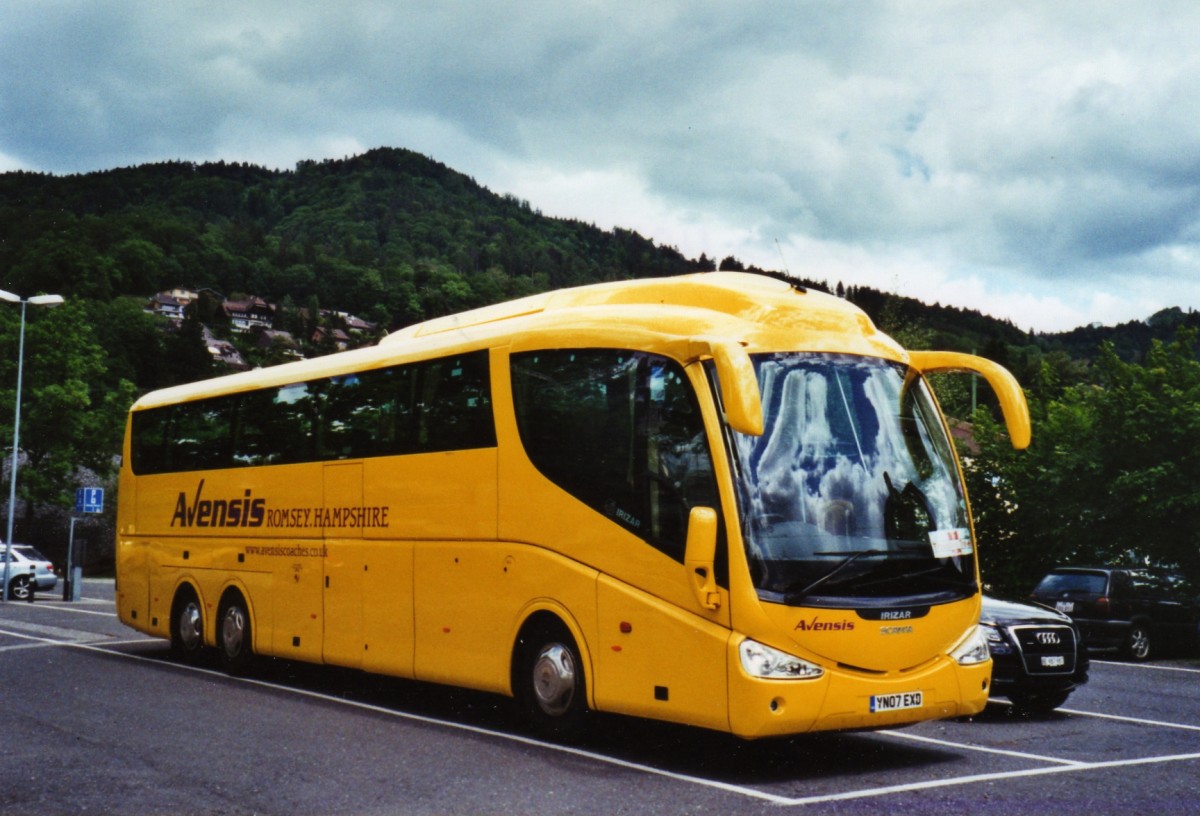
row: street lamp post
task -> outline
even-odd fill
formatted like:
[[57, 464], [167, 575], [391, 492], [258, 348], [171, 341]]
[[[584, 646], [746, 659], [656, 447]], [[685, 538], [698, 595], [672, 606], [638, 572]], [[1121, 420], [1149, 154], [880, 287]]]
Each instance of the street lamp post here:
[[0, 587], [0, 602], [7, 602], [9, 595], [10, 568], [17, 481], [22, 380], [23, 376], [23, 355], [26, 309], [27, 304], [52, 308], [64, 302], [61, 295], [39, 295], [24, 299], [10, 292], [0, 290], [0, 300], [21, 304], [21, 314], [19, 340], [17, 381], [15, 402], [9, 506], [8, 510], [7, 531], [4, 544], [3, 569], [3, 581]]

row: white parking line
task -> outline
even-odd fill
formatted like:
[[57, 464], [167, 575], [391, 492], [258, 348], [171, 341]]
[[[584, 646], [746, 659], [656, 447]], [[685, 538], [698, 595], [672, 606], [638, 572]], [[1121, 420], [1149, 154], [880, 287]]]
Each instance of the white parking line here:
[[34, 624], [22, 621], [7, 620], [3, 623], [6, 628], [0, 628], [0, 634], [20, 639], [25, 642], [0, 647], [0, 652], [5, 652], [43, 648], [84, 643], [94, 643], [105, 641], [107, 645], [116, 645], [106, 636], [91, 632]]
[[16, 620], [7, 620], [2, 623], [4, 627], [17, 630], [17, 632], [10, 632], [0, 628], [0, 633], [21, 637], [21, 633], [28, 633], [58, 639], [69, 642], [82, 642], [104, 640], [107, 636], [87, 631], [37, 624]]
[[1176, 666], [1169, 666], [1147, 663], [1132, 663], [1113, 661], [1092, 660], [1092, 664], [1100, 664], [1108, 666], [1162, 671], [1188, 673], [1193, 674], [1200, 674], [1200, 668], [1195, 668]]
[[981, 753], [995, 754], [1048, 763], [1057, 763], [1067, 765], [1087, 765], [1085, 762], [1022, 752], [992, 748], [968, 743], [962, 743], [927, 737], [908, 732], [884, 730], [877, 733], [885, 734], [901, 739], [938, 745]]
[[[23, 643], [4, 646], [0, 646], [0, 652], [7, 652], [25, 650], [48, 648], [55, 646], [61, 646], [62, 644], [56, 641], [40, 641], [42, 642]], [[0, 634], [6, 634], [1, 631]]]
[[[588, 759], [598, 763], [656, 776], [788, 807], [792, 807], [879, 797], [924, 790], [1053, 774], [1089, 772], [1099, 770], [1176, 762], [1200, 761], [1200, 752], [1099, 762], [1080, 762], [1017, 752], [1002, 751], [892, 731], [881, 732], [890, 736], [943, 745], [951, 748], [1009, 755], [1014, 757], [1055, 764], [1048, 767], [970, 775], [801, 797], [780, 795], [750, 787], [670, 771], [569, 746], [546, 742], [529, 737], [405, 712], [308, 690], [279, 685], [257, 679], [232, 676], [219, 671], [176, 663], [164, 664], [161, 660], [113, 650], [106, 644], [57, 641], [9, 632], [15, 636], [81, 650], [90, 651], [216, 677], [229, 681], [257, 686], [408, 721], [471, 733]], [[1157, 722], [1118, 717], [1111, 718], [1143, 724], [1162, 725]], [[1069, 712], [1091, 717], [1102, 716], [1087, 712]]]
[[[23, 607], [28, 608], [72, 612], [71, 613], [92, 615], [116, 618], [117, 614], [114, 612], [105, 612], [81, 608], [72, 605], [80, 602], [63, 602], [39, 602]], [[111, 602], [102, 602], [106, 605], [111, 607]]]
[[1171, 762], [1200, 761], [1200, 753], [1149, 757], [1065, 766], [1061, 765], [1051, 767], [1028, 769], [1020, 771], [988, 773], [875, 788], [791, 799], [784, 804], [795, 806], [807, 805], [874, 797], [976, 783], [1052, 774], [1071, 773]]
[[1130, 717], [1125, 716], [1061, 708], [1057, 711], [1075, 715], [1132, 723], [1140, 725], [1147, 725], [1157, 727], [1191, 731], [1200, 731], [1200, 726]]

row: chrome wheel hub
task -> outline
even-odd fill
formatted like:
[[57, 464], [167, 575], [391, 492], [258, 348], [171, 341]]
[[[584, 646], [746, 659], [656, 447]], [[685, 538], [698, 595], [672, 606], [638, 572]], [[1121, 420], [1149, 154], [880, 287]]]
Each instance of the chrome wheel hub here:
[[240, 607], [234, 606], [226, 610], [221, 626], [221, 644], [227, 657], [234, 658], [241, 654], [245, 632], [245, 613]]
[[533, 687], [538, 705], [545, 714], [552, 716], [561, 716], [568, 711], [572, 703], [576, 687], [576, 670], [573, 656], [570, 650], [561, 644], [547, 644], [539, 653], [533, 665]]
[[184, 648], [188, 651], [194, 651], [200, 648], [202, 639], [200, 610], [197, 603], [193, 601], [188, 601], [180, 612], [179, 625], [179, 638]]

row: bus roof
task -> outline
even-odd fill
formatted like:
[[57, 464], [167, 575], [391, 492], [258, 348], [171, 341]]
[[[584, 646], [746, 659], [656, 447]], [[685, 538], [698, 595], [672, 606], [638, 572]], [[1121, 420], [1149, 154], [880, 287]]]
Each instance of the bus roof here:
[[724, 323], [745, 323], [747, 329], [754, 325], [782, 327], [809, 332], [818, 331], [867, 336], [875, 334], [875, 327], [860, 309], [846, 301], [821, 292], [814, 292], [773, 276], [740, 272], [711, 272], [672, 277], [618, 281], [545, 292], [519, 299], [430, 320], [403, 329], [384, 338], [380, 345], [404, 342], [415, 338], [522, 318], [531, 324], [538, 322], [529, 318], [542, 314], [549, 323], [555, 314], [571, 310], [609, 310], [611, 320], [633, 312], [629, 307], [647, 306], [702, 310], [709, 313], [709, 320]]
[[542, 293], [415, 324], [384, 337], [376, 346], [175, 386], [145, 395], [134, 406], [134, 410], [199, 398], [287, 384], [418, 359], [436, 354], [478, 349], [521, 336], [537, 338], [554, 335], [556, 348], [579, 344], [619, 345], [622, 337], [719, 337], [741, 343], [748, 351], [803, 350], [860, 354], [903, 360], [904, 352], [890, 338], [878, 332], [866, 314], [849, 302], [825, 293], [807, 290], [774, 277], [750, 273], [712, 272], [671, 277], [603, 283]]

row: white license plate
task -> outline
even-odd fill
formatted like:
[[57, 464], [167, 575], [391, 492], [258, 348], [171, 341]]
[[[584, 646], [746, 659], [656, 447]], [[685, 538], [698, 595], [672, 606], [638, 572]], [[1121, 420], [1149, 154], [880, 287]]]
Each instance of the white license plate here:
[[1074, 610], [1074, 603], [1070, 601], [1057, 601], [1055, 606], [1058, 611], [1065, 613], [1072, 613]]
[[880, 695], [871, 695], [870, 700], [870, 712], [875, 713], [918, 708], [922, 707], [922, 691], [917, 691]]
[[1041, 666], [1046, 668], [1055, 667], [1061, 667], [1065, 666], [1065, 657], [1061, 655], [1049, 655], [1041, 657]]

